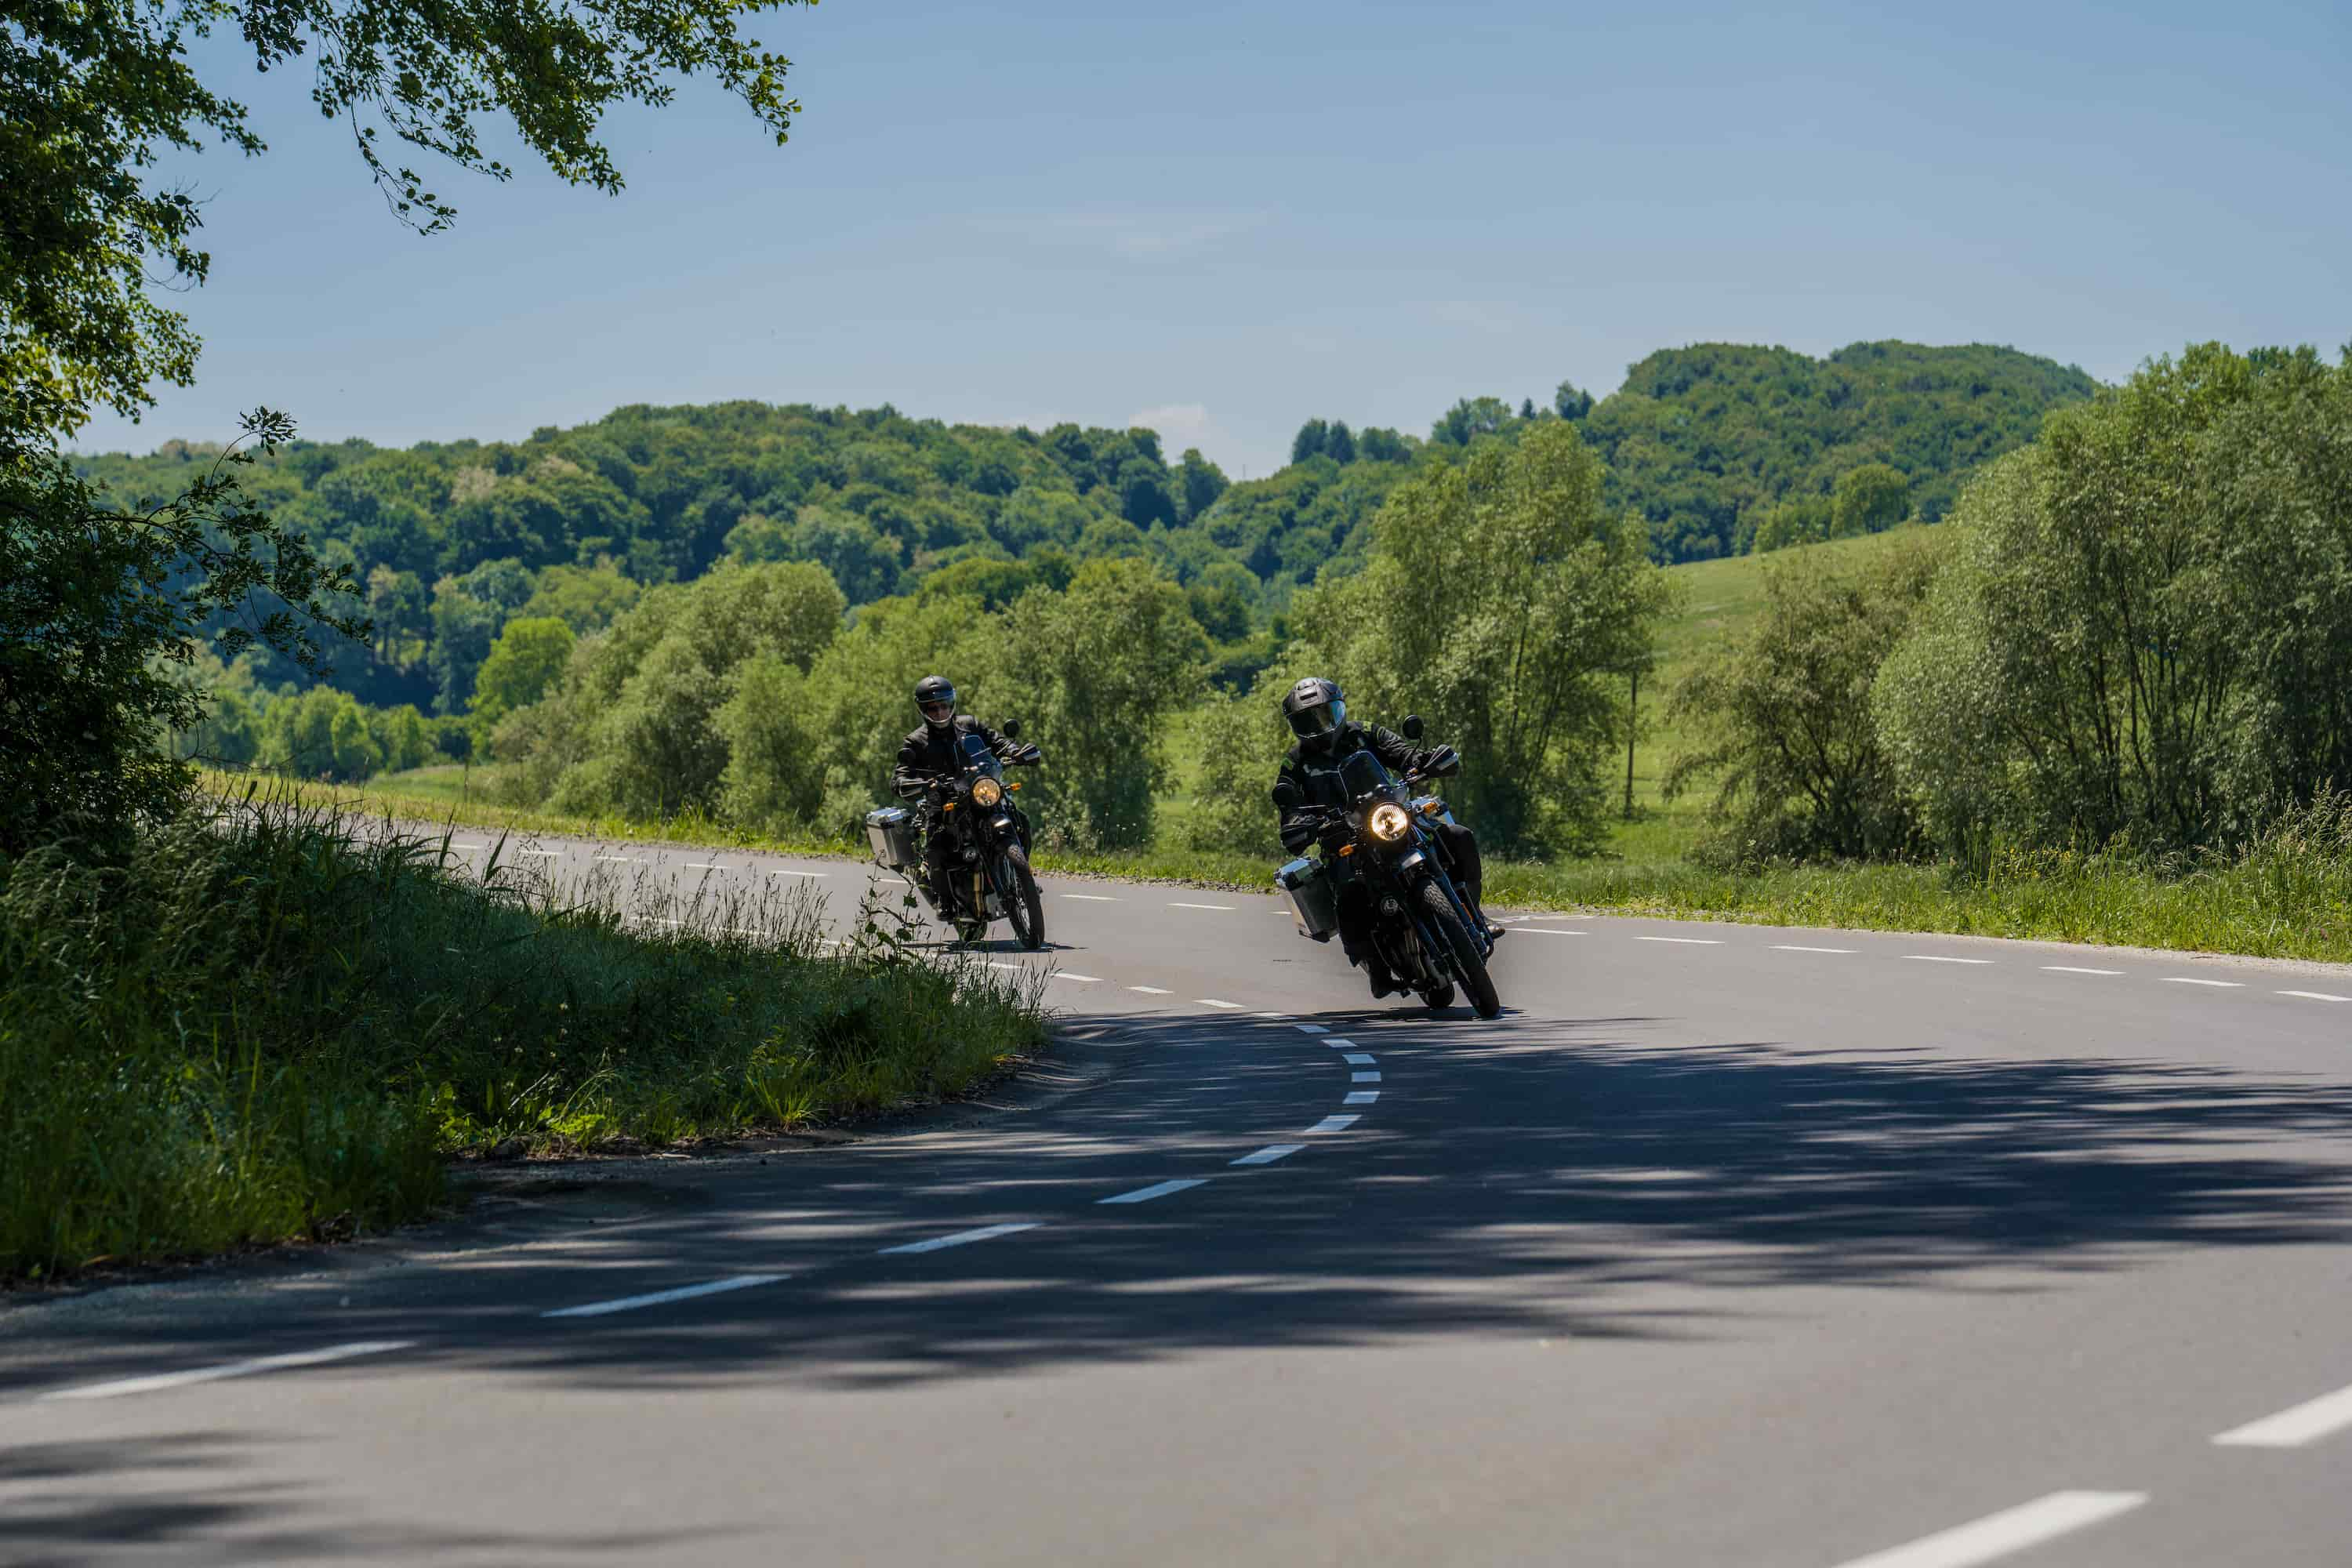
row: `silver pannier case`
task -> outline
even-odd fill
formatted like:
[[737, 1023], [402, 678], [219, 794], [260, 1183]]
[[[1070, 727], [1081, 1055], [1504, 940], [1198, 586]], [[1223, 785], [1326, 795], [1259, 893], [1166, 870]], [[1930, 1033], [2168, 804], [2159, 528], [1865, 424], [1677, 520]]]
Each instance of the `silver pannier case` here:
[[1318, 941], [1327, 941], [1338, 931], [1337, 893], [1322, 865], [1309, 858], [1299, 858], [1282, 866], [1276, 874], [1276, 881], [1290, 897], [1298, 926], [1303, 933]]
[[872, 811], [865, 819], [872, 851], [879, 865], [892, 870], [903, 870], [919, 863], [919, 832], [911, 812], [903, 807], [887, 807]]

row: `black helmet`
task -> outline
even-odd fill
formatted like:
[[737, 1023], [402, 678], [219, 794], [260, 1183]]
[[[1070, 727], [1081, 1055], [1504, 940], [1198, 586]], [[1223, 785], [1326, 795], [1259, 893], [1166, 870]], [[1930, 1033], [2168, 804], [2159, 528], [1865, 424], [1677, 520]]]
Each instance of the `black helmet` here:
[[952, 723], [955, 716], [957, 697], [954, 688], [944, 677], [933, 675], [923, 678], [915, 687], [915, 699], [927, 724], [934, 728], [943, 728]]
[[1346, 708], [1339, 685], [1325, 678], [1312, 677], [1300, 679], [1284, 699], [1282, 706], [1285, 717], [1294, 733], [1308, 746], [1322, 744], [1346, 722]]

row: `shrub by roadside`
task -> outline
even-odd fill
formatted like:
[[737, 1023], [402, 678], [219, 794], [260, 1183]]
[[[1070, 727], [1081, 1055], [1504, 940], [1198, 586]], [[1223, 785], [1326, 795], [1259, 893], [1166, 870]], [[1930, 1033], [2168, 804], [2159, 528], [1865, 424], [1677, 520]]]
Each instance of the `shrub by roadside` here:
[[887, 917], [841, 958], [818, 957], [812, 905], [782, 899], [673, 912], [677, 923], [628, 927], [608, 897], [561, 901], [494, 864], [484, 886], [450, 873], [442, 847], [282, 800], [249, 803], [152, 831], [115, 865], [89, 865], [54, 848], [0, 864], [0, 1279], [53, 1275], [99, 1261], [151, 1259], [414, 1219], [444, 1197], [443, 1155], [511, 1142], [581, 1149], [627, 1138], [652, 1144], [856, 1113], [966, 1089], [1043, 1038], [1039, 999], [988, 969], [919, 962], [887, 934]]

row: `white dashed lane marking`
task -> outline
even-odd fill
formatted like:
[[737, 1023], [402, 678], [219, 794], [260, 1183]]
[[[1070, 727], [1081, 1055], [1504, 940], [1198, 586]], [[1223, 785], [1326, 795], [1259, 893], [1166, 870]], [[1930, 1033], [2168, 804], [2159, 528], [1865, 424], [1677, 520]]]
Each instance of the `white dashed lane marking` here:
[[2352, 1387], [2347, 1387], [2217, 1436], [2210, 1440], [2218, 1446], [2271, 1447], [2294, 1447], [2305, 1446], [2352, 1426]]
[[2312, 1000], [2337, 1003], [2352, 1001], [2352, 997], [2317, 992], [2295, 990], [2282, 990], [2279, 994]]
[[536, 849], [523, 849], [517, 852], [521, 856], [530, 858], [561, 858], [562, 851]]
[[824, 879], [829, 877], [830, 872], [782, 868], [776, 868], [768, 873], [772, 876], [786, 876], [814, 879]]
[[1325, 1118], [1305, 1131], [1311, 1133], [1333, 1132], [1342, 1131], [1352, 1125], [1361, 1118], [1356, 1114], [1335, 1114]]
[[1827, 954], [1853, 954], [1859, 950], [1790, 944], [1773, 944], [1776, 951]]
[[1040, 1227], [1040, 1222], [1015, 1222], [974, 1228], [921, 1241], [880, 1248], [877, 1255], [920, 1254], [979, 1242]]
[[1065, 971], [1053, 973], [1051, 978], [1081, 983], [1100, 983], [1101, 977]]
[[1515, 926], [1514, 930], [1533, 934], [1544, 934], [1576, 937], [1590, 934], [1582, 931], [1528, 926]]
[[1379, 1098], [1379, 1090], [1360, 1090], [1348, 1092], [1343, 1098], [1342, 1103], [1349, 1105], [1369, 1104], [1376, 1102]]
[[1208, 998], [1194, 999], [1199, 1005], [1220, 1010], [1234, 1011], [1243, 1010], [1240, 1005], [1223, 1000]]
[[2102, 976], [2119, 976], [2125, 972], [2116, 970], [2079, 966], [2053, 964], [2041, 966], [2046, 971], [2051, 972]]
[[2148, 1500], [2146, 1493], [2079, 1491], [2059, 1491], [2039, 1500], [1904, 1545], [1844, 1563], [1839, 1568], [1973, 1568], [2132, 1510]]
[[[1359, 1070], [1350, 1074], [1350, 1081], [1357, 1083], [1378, 1083], [1382, 1081], [1381, 1073], [1376, 1070]], [[1352, 1057], [1347, 1059], [1353, 1061], [1359, 1059], [1369, 1061], [1373, 1059], [1368, 1057], [1359, 1058]]]
[[1349, 1053], [1343, 1056], [1343, 1060], [1352, 1066], [1372, 1066], [1377, 1058], [1370, 1054], [1360, 1053]]
[[1303, 1149], [1305, 1144], [1285, 1143], [1267, 1146], [1229, 1163], [1235, 1166], [1254, 1166], [1272, 1163]]
[[641, 858], [604, 855], [601, 855], [594, 858], [597, 861], [606, 863], [636, 863]]
[[1292, 1026], [1302, 1032], [1311, 1035], [1324, 1035], [1329, 1033], [1325, 1026], [1313, 1024], [1300, 1023]]
[[685, 863], [685, 868], [707, 870], [727, 868], [721, 866], [711, 863]]
[[1125, 1205], [1143, 1203], [1203, 1184], [1206, 1178], [1190, 1178], [1167, 1181], [1099, 1200], [1097, 1205]]
[[1208, 910], [1223, 912], [1231, 912], [1233, 906], [1181, 902], [1171, 902], [1168, 907], [1201, 910]]
[[1057, 895], [1065, 899], [1084, 901], [1122, 901], [1114, 897], [1100, 895], [1090, 895], [1069, 893]]
[[1722, 945], [1721, 939], [1699, 939], [1657, 936], [1639, 936], [1635, 940], [1650, 942], [1691, 945]]
[[2243, 988], [2243, 983], [2197, 977], [2173, 976], [2161, 977], [2163, 983], [2186, 984], [2217, 988]]
[[759, 1274], [739, 1276], [687, 1287], [545, 1311], [540, 1316], [551, 1319], [579, 1318], [606, 1315], [777, 1282], [791, 1278], [783, 1274]]
[[1915, 954], [1904, 954], [1903, 958], [1911, 961], [1970, 965], [1990, 965], [1993, 960], [1941, 955]]
[[413, 1348], [416, 1341], [401, 1340], [349, 1342], [313, 1351], [274, 1355], [179, 1372], [129, 1378], [54, 1391], [41, 1396], [46, 1399], [97, 1399], [162, 1391], [174, 1387], [317, 1365]]
[[1132, 992], [1154, 995], [1164, 995], [1172, 994], [1169, 989], [1146, 985], [1131, 985], [1126, 988]]

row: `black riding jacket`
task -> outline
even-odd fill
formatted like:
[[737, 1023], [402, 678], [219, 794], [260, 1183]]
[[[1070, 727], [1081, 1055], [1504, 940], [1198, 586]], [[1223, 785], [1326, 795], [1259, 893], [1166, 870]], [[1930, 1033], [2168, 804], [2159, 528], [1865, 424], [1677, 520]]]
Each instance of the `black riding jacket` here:
[[1423, 766], [1437, 755], [1437, 749], [1415, 747], [1403, 737], [1383, 727], [1349, 723], [1334, 732], [1324, 745], [1309, 752], [1296, 744], [1289, 750], [1276, 782], [1287, 781], [1296, 788], [1302, 805], [1280, 810], [1286, 847], [1291, 846], [1291, 827], [1308, 808], [1343, 807], [1348, 805], [1339, 777], [1339, 763], [1358, 750], [1370, 750], [1390, 769], [1400, 775]]
[[1015, 749], [1006, 739], [971, 716], [959, 714], [948, 725], [936, 728], [926, 722], [908, 733], [902, 742], [893, 779], [893, 791], [903, 799], [919, 795], [929, 783], [960, 776], [963, 764], [962, 736], [977, 735], [1002, 758]]

